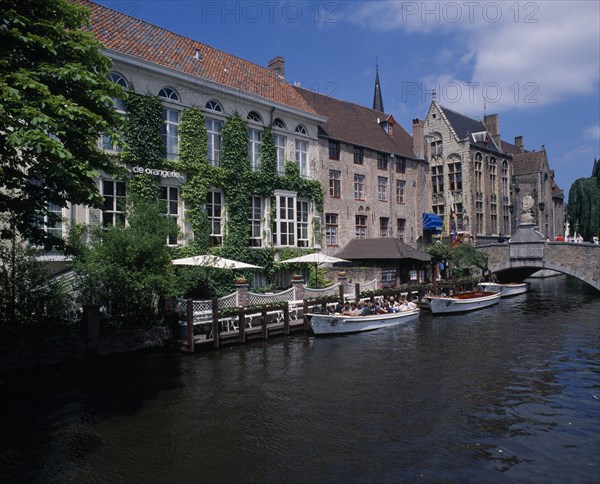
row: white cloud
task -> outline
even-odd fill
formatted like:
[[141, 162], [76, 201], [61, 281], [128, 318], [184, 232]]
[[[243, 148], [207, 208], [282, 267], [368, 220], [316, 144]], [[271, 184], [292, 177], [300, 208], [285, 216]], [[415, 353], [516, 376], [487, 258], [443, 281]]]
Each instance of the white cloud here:
[[585, 136], [594, 140], [600, 140], [600, 125], [594, 125], [596, 126], [591, 126], [587, 128], [584, 132]]
[[[353, 15], [347, 17], [362, 26], [380, 31], [399, 31], [424, 34], [424, 40], [435, 59], [445, 63], [445, 72], [423, 73], [423, 80], [442, 84], [446, 82], [464, 84], [465, 90], [463, 98], [453, 101], [457, 108], [468, 114], [480, 110], [484, 102], [489, 106], [488, 112], [504, 109], [545, 105], [564, 100], [571, 95], [589, 94], [597, 90], [600, 79], [600, 3], [592, 1], [566, 2], [449, 2], [426, 1], [418, 2], [394, 1], [359, 3]], [[455, 84], [445, 87], [451, 99]], [[468, 87], [467, 82], [480, 84]], [[441, 66], [436, 62], [435, 70]]]

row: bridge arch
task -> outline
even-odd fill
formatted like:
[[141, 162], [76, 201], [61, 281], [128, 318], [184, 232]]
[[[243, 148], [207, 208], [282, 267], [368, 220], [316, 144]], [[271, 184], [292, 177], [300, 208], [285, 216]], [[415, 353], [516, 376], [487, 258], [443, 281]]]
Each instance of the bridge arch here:
[[502, 244], [492, 244], [476, 247], [488, 256], [488, 268], [492, 273], [522, 279], [539, 270], [546, 269], [570, 275], [592, 286], [600, 292], [600, 245], [588, 243], [580, 244], [564, 242], [536, 242], [515, 244], [511, 242]]

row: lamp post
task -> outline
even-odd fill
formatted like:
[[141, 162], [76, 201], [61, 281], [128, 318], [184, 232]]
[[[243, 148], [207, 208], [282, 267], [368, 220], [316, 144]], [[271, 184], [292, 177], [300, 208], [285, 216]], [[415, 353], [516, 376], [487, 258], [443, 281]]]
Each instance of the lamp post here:
[[539, 228], [540, 232], [542, 229], [542, 225], [544, 225], [544, 235], [547, 236], [545, 228], [545, 226], [543, 223], [543, 214], [545, 207], [545, 203], [546, 202], [543, 201], [539, 202], [538, 206], [540, 213]]

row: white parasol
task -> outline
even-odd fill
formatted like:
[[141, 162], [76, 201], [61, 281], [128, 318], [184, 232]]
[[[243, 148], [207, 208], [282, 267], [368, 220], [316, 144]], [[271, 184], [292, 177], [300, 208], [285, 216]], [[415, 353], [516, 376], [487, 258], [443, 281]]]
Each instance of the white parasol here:
[[213, 255], [207, 254], [205, 255], [200, 255], [184, 258], [171, 260], [174, 265], [183, 265], [201, 267], [224, 269], [262, 269], [262, 267]]

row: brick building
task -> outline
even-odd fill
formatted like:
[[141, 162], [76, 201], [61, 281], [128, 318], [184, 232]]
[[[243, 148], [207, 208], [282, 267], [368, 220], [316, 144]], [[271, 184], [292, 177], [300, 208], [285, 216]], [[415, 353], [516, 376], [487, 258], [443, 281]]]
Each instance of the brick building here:
[[[318, 125], [319, 149], [314, 172], [325, 190], [324, 207], [324, 236], [322, 244], [325, 253], [332, 254], [345, 247], [350, 240], [385, 237], [394, 237], [414, 246], [422, 235], [422, 213], [429, 210], [428, 184], [426, 162], [413, 147], [413, 137], [390, 115], [383, 112], [383, 104], [377, 78], [374, 99], [374, 109], [339, 100], [301, 88], [296, 88], [306, 102], [319, 114], [327, 119]], [[414, 139], [422, 141], [422, 125], [417, 126], [421, 131]]]

